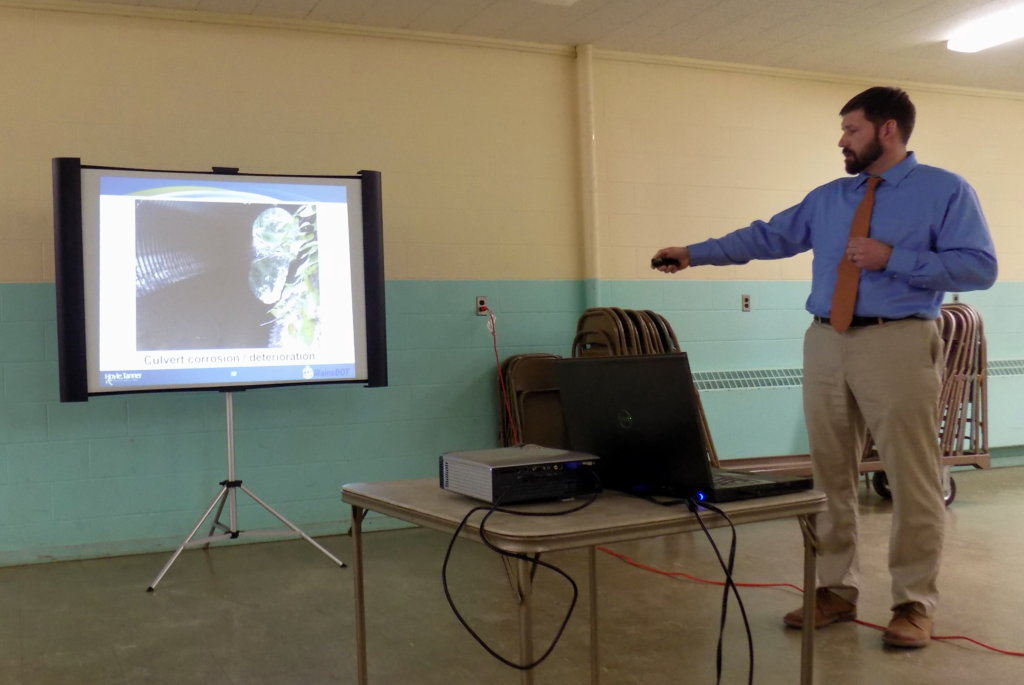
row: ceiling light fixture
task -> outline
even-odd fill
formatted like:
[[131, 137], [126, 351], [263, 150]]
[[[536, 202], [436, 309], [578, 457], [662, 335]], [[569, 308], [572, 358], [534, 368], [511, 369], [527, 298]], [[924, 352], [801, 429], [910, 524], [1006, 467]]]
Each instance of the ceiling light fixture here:
[[953, 32], [947, 43], [947, 48], [952, 51], [971, 53], [976, 52], [1024, 37], [1024, 4], [1003, 10], [964, 25]]

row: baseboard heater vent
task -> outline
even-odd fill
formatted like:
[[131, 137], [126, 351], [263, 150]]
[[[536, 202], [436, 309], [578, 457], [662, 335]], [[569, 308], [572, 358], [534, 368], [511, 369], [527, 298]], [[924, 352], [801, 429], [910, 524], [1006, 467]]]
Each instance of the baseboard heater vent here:
[[[693, 376], [696, 387], [701, 391], [798, 387], [802, 386], [803, 370], [799, 368], [791, 369], [774, 369], [694, 372]], [[989, 361], [987, 368], [988, 376], [1013, 376], [1024, 375], [1024, 359], [1011, 360]]]
[[1011, 360], [990, 361], [987, 366], [987, 371], [989, 376], [1007, 376], [1024, 375], [1024, 359]]
[[749, 370], [697, 372], [693, 373], [694, 381], [698, 390], [722, 390], [764, 388], [797, 387], [802, 386], [802, 368], [788, 369]]

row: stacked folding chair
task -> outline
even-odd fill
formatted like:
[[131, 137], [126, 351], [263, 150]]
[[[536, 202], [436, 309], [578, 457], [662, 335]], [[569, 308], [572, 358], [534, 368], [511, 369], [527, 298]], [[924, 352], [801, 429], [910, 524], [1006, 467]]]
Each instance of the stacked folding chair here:
[[[681, 349], [672, 326], [661, 314], [648, 310], [634, 310], [611, 307], [589, 308], [579, 318], [572, 348], [572, 357], [629, 356], [679, 353]], [[694, 386], [693, 391], [700, 415], [701, 427], [707, 447], [709, 460], [713, 466], [718, 466], [718, 459], [698, 391]]]
[[944, 304], [941, 309], [941, 330], [944, 343], [944, 377], [939, 407], [940, 424], [939, 431], [940, 442], [944, 457], [988, 454], [987, 425], [987, 349], [981, 317], [975, 309], [963, 303]]
[[571, 354], [576, 357], [662, 354], [678, 352], [680, 347], [672, 327], [662, 315], [648, 310], [631, 310], [609, 307], [587, 309], [579, 318]]
[[503, 362], [501, 370], [504, 394], [499, 386], [500, 441], [503, 446], [519, 444], [534, 444], [548, 447], [563, 448], [568, 446], [554, 364], [561, 357], [552, 354], [536, 353], [511, 356]]

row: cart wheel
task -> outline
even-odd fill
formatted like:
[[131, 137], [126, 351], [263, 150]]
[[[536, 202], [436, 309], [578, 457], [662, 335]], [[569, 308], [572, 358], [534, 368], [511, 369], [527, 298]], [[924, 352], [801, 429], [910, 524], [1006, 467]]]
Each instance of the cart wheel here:
[[878, 495], [887, 500], [893, 498], [889, 488], [887, 476], [884, 471], [875, 471], [872, 476], [872, 486]]
[[[872, 485], [877, 494], [886, 499], [891, 499], [892, 495], [888, 483], [887, 474], [883, 471], [876, 471], [872, 477]], [[943, 492], [945, 506], [950, 506], [955, 499], [957, 493], [957, 489], [955, 479], [947, 473], [944, 479], [944, 494]]]
[[949, 507], [956, 498], [957, 490], [955, 479], [949, 474], [948, 469], [944, 477], [944, 490], [943, 494], [944, 498], [945, 506]]

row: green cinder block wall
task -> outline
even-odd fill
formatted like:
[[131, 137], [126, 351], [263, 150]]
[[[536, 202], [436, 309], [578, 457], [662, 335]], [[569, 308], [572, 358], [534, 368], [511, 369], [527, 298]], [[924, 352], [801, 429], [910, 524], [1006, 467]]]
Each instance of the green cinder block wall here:
[[[235, 448], [239, 479], [276, 509], [312, 535], [345, 532], [349, 513], [338, 497], [345, 482], [434, 477], [439, 453], [497, 445], [496, 359], [486, 319], [473, 313], [473, 297], [485, 294], [496, 313], [499, 358], [528, 351], [567, 355], [588, 284], [580, 281], [392, 281], [387, 284], [390, 386], [385, 388], [338, 385], [259, 389], [233, 394]], [[210, 391], [109, 396], [73, 404], [59, 403], [54, 292], [53, 284], [0, 284], [0, 564], [7, 565], [174, 549], [217, 493], [226, 473], [225, 396]], [[696, 372], [799, 368], [802, 337], [808, 318], [803, 310], [806, 282], [643, 282], [597, 283], [601, 305], [659, 310], [671, 321]], [[722, 459], [807, 453], [799, 387], [757, 387], [701, 392], [718, 453]], [[1020, 346], [1024, 284], [1008, 283], [963, 298], [984, 314], [990, 361], [1024, 359]], [[1020, 371], [989, 377], [989, 435], [992, 448], [1024, 444], [1024, 420], [1017, 408], [1024, 381], [1024, 362]], [[239, 522], [242, 529], [277, 527], [274, 519], [239, 494]], [[752, 312], [740, 312], [740, 295], [751, 294]], [[394, 525], [386, 519], [371, 519], [370, 527]]]

